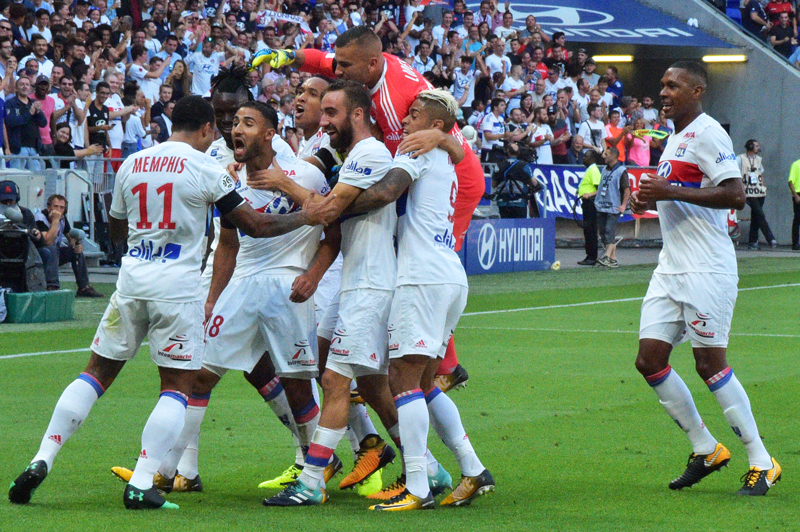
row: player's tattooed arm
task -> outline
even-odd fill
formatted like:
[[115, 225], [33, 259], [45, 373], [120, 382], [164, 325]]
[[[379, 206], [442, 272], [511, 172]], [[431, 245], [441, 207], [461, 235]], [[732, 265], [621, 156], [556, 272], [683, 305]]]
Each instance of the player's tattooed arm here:
[[222, 227], [219, 236], [219, 242], [212, 266], [213, 270], [209, 292], [204, 306], [205, 316], [204, 322], [210, 318], [215, 304], [220, 295], [229, 282], [236, 265], [236, 259], [239, 248], [239, 242], [237, 233], [235, 228]]
[[454, 136], [437, 129], [430, 129], [422, 131], [418, 131], [405, 137], [398, 147], [397, 154], [410, 153], [412, 159], [429, 152], [438, 147], [447, 152], [454, 164], [458, 164], [463, 160], [465, 153], [461, 144]]
[[695, 188], [672, 186], [667, 179], [653, 174], [647, 174], [640, 181], [640, 188], [638, 196], [640, 201], [660, 201], [664, 200], [681, 201], [703, 207], [721, 209], [743, 209], [746, 203], [746, 197], [741, 178], [737, 177], [724, 180], [716, 186], [703, 188]]
[[247, 185], [254, 189], [267, 190], [277, 190], [287, 195], [294, 203], [302, 205], [307, 200], [311, 193], [311, 191], [301, 186], [295, 181], [287, 177], [284, 171], [279, 165], [277, 160], [273, 158], [273, 168], [248, 173], [247, 178]]
[[[222, 215], [221, 225], [228, 228], [232, 225], [239, 229], [245, 234], [254, 238], [264, 238], [282, 235], [290, 232], [305, 225], [326, 225], [329, 220], [337, 218], [338, 214], [332, 216], [333, 212], [338, 210], [334, 203], [337, 194], [332, 194], [316, 202], [317, 195], [312, 192], [304, 204], [302, 210], [288, 214], [276, 214], [258, 213], [233, 190], [227, 197], [216, 203]], [[226, 198], [233, 195], [241, 201], [233, 206], [234, 200], [227, 201]]]
[[369, 188], [363, 191], [352, 203], [345, 212], [345, 214], [355, 214], [368, 212], [380, 208], [397, 200], [400, 196], [412, 183], [412, 179], [408, 172], [400, 168], [391, 168], [381, 180]]
[[339, 254], [341, 242], [341, 234], [340, 225], [337, 220], [325, 228], [324, 236], [307, 271], [295, 279], [292, 285], [292, 291], [290, 295], [290, 301], [297, 303], [303, 302], [309, 299], [315, 292], [322, 277]]

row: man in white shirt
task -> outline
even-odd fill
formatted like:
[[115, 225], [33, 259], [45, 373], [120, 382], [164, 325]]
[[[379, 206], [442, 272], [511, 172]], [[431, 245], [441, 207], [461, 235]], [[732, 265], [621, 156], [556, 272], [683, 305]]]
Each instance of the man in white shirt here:
[[193, 94], [204, 96], [211, 89], [211, 78], [219, 72], [220, 65], [224, 62], [224, 54], [213, 51], [213, 41], [210, 37], [203, 40], [202, 52], [196, 52], [188, 56], [186, 60], [187, 66], [192, 73], [192, 86], [191, 90]]
[[414, 58], [411, 65], [415, 70], [421, 74], [432, 71], [436, 64], [433, 58], [430, 57], [431, 47], [431, 43], [425, 40], [421, 40], [419, 46], [419, 53]]
[[[60, 89], [58, 95], [53, 95], [55, 102], [54, 110], [51, 116], [51, 120], [56, 124], [63, 122], [69, 123], [71, 132], [71, 143], [73, 147], [79, 149], [83, 148], [83, 138], [81, 126], [85, 118], [85, 101], [80, 98], [75, 90], [75, 83], [72, 77], [65, 76], [61, 78], [59, 85]], [[80, 81], [82, 88], [85, 84], [85, 82]]]
[[442, 12], [442, 23], [432, 29], [432, 36], [440, 48], [447, 43], [447, 35], [451, 28], [453, 21], [453, 14], [450, 10]]
[[158, 53], [161, 49], [161, 44], [156, 37], [157, 33], [157, 26], [152, 20], [144, 21], [143, 27], [146, 37], [144, 45], [148, 52], [149, 57], [151, 57]]
[[758, 430], [747, 393], [729, 366], [726, 355], [738, 281], [736, 253], [728, 233], [727, 210], [744, 208], [746, 196], [730, 138], [718, 122], [703, 112], [701, 103], [709, 80], [703, 66], [693, 61], [679, 61], [669, 67], [661, 80], [661, 101], [665, 115], [674, 120], [675, 130], [669, 138], [655, 174], [643, 174], [639, 191], [632, 193], [631, 206], [635, 214], [657, 208], [664, 242], [657, 266], [642, 304], [636, 368], [645, 378], [670, 416], [687, 435], [692, 448], [685, 472], [669, 484], [669, 489], [678, 490], [692, 486], [727, 465], [731, 457], [730, 451], [712, 435], [700, 416], [689, 389], [668, 362], [675, 346], [684, 341], [691, 341], [696, 370], [718, 402], [726, 421], [743, 444], [748, 455], [749, 469], [742, 478], [744, 485], [736, 494], [762, 497], [781, 477], [781, 467], [766, 449]]
[[592, 149], [601, 155], [606, 147], [606, 138], [608, 134], [602, 121], [600, 120], [603, 114], [603, 110], [596, 103], [591, 103], [587, 106], [588, 120], [582, 123], [579, 129], [578, 133], [584, 140], [584, 147]]
[[521, 99], [527, 91], [527, 84], [521, 79], [522, 69], [522, 65], [514, 65], [511, 68], [509, 77], [508, 75], [499, 89], [504, 90], [504, 95], [508, 102], [507, 110], [510, 111], [520, 107]]
[[536, 150], [536, 164], [553, 164], [551, 144], [554, 140], [553, 133], [548, 123], [548, 109], [542, 107], [537, 108], [533, 123], [529, 125], [531, 144]]
[[149, 62], [149, 70], [145, 65], [149, 54], [143, 45], [134, 45], [131, 49], [132, 63], [128, 71], [129, 77], [138, 83], [139, 87], [150, 101], [154, 105], [158, 99], [158, 91], [161, 84], [161, 76], [170, 63], [170, 56], [163, 60], [158, 57], [153, 57]]
[[127, 361], [136, 355], [145, 336], [149, 338], [151, 358], [158, 365], [161, 383], [159, 399], [142, 433], [142, 449], [133, 474], [123, 493], [123, 503], [127, 509], [178, 509], [177, 505], [167, 502], [153, 485], [153, 475], [183, 428], [188, 396], [203, 358], [204, 345], [203, 310], [199, 289], [201, 247], [205, 229], [203, 222], [210, 202], [214, 203], [229, 220], [251, 237], [269, 237], [286, 233], [304, 225], [318, 224], [321, 217], [329, 215], [324, 202], [302, 211], [284, 215], [258, 214], [235, 192], [233, 179], [211, 158], [202, 153], [210, 144], [215, 134], [214, 110], [201, 97], [182, 98], [176, 113], [176, 130], [170, 142], [140, 152], [126, 161], [117, 175], [109, 219], [110, 234], [115, 243], [127, 240], [129, 252], [123, 258], [117, 286], [91, 344], [91, 357], [85, 371], [64, 390], [56, 406], [38, 452], [25, 470], [11, 485], [8, 498], [15, 504], [28, 504], [33, 492], [45, 479], [62, 447], [83, 423], [95, 403], [113, 382]]
[[[378, 511], [400, 511], [431, 508], [442, 483], [431, 481], [428, 475], [427, 444], [429, 425], [433, 425], [438, 436], [455, 455], [462, 470], [461, 482], [440, 504], [446, 506], [468, 504], [476, 497], [494, 490], [494, 479], [478, 458], [466, 434], [456, 405], [434, 385], [433, 374], [440, 363], [467, 300], [467, 277], [455, 251], [453, 232], [454, 192], [459, 187], [454, 167], [445, 150], [436, 148], [414, 159], [408, 154], [397, 155], [387, 176], [357, 197], [352, 207], [355, 213], [384, 208], [406, 192], [405, 209], [398, 222], [397, 241], [397, 277], [389, 321], [391, 336], [389, 347], [391, 392], [395, 399], [406, 475], [406, 490], [397, 497], [369, 508]], [[437, 129], [446, 133], [454, 126], [458, 109], [457, 103], [447, 91], [439, 89], [420, 92], [403, 121], [404, 135], [430, 129]], [[437, 475], [445, 475], [440, 465]]]
[[35, 16], [36, 23], [30, 28], [26, 32], [29, 42], [30, 42], [34, 34], [41, 34], [49, 44], [52, 40], [52, 35], [49, 27], [49, 20], [50, 16], [48, 11], [45, 9], [37, 9]]
[[501, 98], [494, 98], [491, 102], [491, 112], [486, 115], [482, 120], [480, 128], [483, 138], [481, 156], [481, 162], [498, 162], [505, 157], [504, 150], [504, 140], [512, 134], [506, 130], [504, 116], [506, 108], [506, 102]]
[[490, 76], [494, 76], [495, 73], [499, 72], [508, 73], [511, 69], [511, 61], [504, 53], [505, 42], [501, 39], [497, 38], [491, 44], [493, 53], [486, 58], [485, 62], [490, 72]]
[[25, 65], [28, 60], [35, 59], [39, 64], [38, 74], [50, 77], [54, 65], [52, 61], [46, 57], [48, 46], [47, 40], [41, 35], [34, 35], [31, 40], [32, 53], [22, 59], [19, 63], [21, 65]]

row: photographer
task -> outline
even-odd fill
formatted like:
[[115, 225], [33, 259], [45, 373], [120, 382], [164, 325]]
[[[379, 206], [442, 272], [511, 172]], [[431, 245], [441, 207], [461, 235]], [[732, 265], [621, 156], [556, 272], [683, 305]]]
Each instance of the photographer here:
[[532, 170], [525, 160], [520, 160], [520, 150], [516, 144], [509, 144], [506, 148], [507, 158], [500, 162], [497, 170], [492, 178], [492, 185], [495, 191], [493, 197], [497, 203], [501, 218], [528, 218], [528, 207], [530, 202], [533, 217], [538, 217], [538, 206], [534, 199], [537, 192], [541, 191], [543, 187], [541, 183], [533, 177]]
[[56, 290], [60, 288], [58, 267], [70, 261], [78, 286], [76, 297], [104, 297], [89, 284], [88, 274], [81, 240], [77, 231], [73, 231], [65, 216], [67, 208], [67, 202], [65, 197], [55, 193], [47, 199], [47, 209], [36, 214], [36, 223], [37, 227], [44, 237], [44, 247], [41, 252], [44, 261], [48, 290]]

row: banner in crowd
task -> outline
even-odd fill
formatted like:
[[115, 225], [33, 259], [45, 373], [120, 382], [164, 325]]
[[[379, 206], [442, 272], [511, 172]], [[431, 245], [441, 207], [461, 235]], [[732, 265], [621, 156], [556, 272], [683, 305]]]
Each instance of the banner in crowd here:
[[270, 24], [272, 20], [276, 20], [284, 22], [289, 22], [299, 24], [302, 31], [308, 33], [312, 33], [310, 28], [304, 19], [297, 15], [287, 14], [269, 10], [265, 10], [257, 13], [256, 24], [257, 29], [263, 29]]
[[549, 269], [555, 259], [555, 218], [530, 218], [528, 219], [506, 219], [472, 220], [462, 250], [467, 274], [502, 273]]
[[[607, 44], [617, 43], [652, 45], [730, 48], [732, 45], [697, 28], [689, 26], [683, 21], [642, 4], [635, 0], [516, 0], [509, 3], [514, 19], [514, 28], [521, 30], [525, 28], [525, 20], [528, 15], [534, 15], [539, 23], [547, 33], [564, 32], [569, 42], [593, 42]], [[468, 0], [467, 5], [477, 13], [480, 6], [480, 0]]]
[[[539, 194], [540, 212], [543, 205], [546, 209], [547, 217], [577, 218], [582, 221], [582, 211], [580, 201], [576, 201], [578, 187], [585, 172], [584, 166], [560, 165], [538, 165], [532, 164], [534, 178], [545, 184], [547, 195]], [[628, 170], [631, 192], [638, 191], [641, 174], [649, 172], [655, 172], [655, 168], [629, 168]], [[643, 215], [633, 217], [629, 215], [622, 217], [619, 221], [629, 221], [635, 218], [656, 218], [658, 214], [654, 211], [649, 211]], [[542, 205], [542, 197], [546, 198], [546, 204]]]

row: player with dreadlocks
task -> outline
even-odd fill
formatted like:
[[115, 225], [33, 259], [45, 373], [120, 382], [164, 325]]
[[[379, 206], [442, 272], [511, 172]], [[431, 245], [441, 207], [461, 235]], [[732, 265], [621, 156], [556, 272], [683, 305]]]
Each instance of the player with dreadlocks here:
[[[154, 485], [167, 492], [174, 490], [182, 492], [203, 491], [198, 468], [199, 428], [206, 411], [210, 394], [192, 394], [188, 401], [185, 427], [180, 437], [160, 467], [154, 479]], [[207, 153], [225, 167], [234, 162], [234, 145], [232, 133], [235, 115], [241, 106], [253, 99], [246, 82], [248, 71], [245, 67], [235, 65], [230, 68], [222, 67], [217, 75], [212, 80], [211, 103], [215, 111], [216, 123], [221, 137], [212, 143]], [[296, 466], [303, 467], [303, 449], [300, 443], [301, 431], [307, 425], [315, 426], [319, 408], [312, 408], [310, 412], [292, 411], [282, 385], [269, 355], [265, 353], [252, 371], [243, 375], [253, 385], [281, 422], [292, 432], [296, 448]], [[214, 254], [219, 240], [214, 236], [220, 234], [220, 213], [214, 210], [209, 238], [211, 242], [205, 269], [201, 278], [202, 289], [207, 293], [211, 284]], [[295, 158], [291, 148], [277, 135], [273, 135], [272, 147], [276, 154], [286, 158]], [[342, 467], [341, 461], [336, 456], [326, 470], [326, 479], [332, 478]], [[127, 482], [133, 471], [123, 467], [113, 467], [111, 471]], [[242, 172], [236, 188], [246, 185], [246, 174]], [[204, 368], [199, 378], [216, 376]], [[289, 156], [283, 155], [288, 148]], [[315, 403], [319, 402], [315, 393]]]

